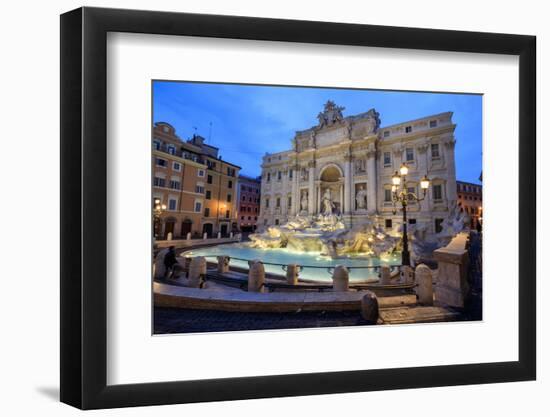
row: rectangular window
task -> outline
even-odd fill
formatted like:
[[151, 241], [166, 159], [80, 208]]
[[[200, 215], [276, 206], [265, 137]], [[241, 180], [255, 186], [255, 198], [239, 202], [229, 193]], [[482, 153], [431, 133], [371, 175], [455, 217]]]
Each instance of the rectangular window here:
[[289, 172], [289, 178], [292, 179], [293, 177], [293, 169], [290, 169]]
[[206, 190], [205, 198], [208, 200], [212, 199], [211, 198], [211, 190]]
[[181, 171], [181, 164], [178, 162], [173, 162], [173, 170], [177, 171]]
[[232, 200], [232, 196], [233, 195], [229, 194], [227, 196], [227, 202], [231, 202]]
[[280, 206], [280, 198], [277, 198], [276, 201], [276, 207], [279, 208]]
[[435, 184], [437, 185], [433, 185], [433, 199], [436, 200], [442, 200], [442, 185], [440, 184]]
[[442, 225], [443, 219], [439, 218], [434, 219], [435, 231], [436, 233], [440, 233], [443, 230]]
[[199, 169], [197, 173], [198, 176], [200, 177], [204, 177], [205, 173], [206, 172], [202, 169]]
[[432, 159], [436, 159], [440, 158], [439, 148], [439, 144], [435, 143], [437, 144], [431, 144], [431, 155]]
[[290, 208], [292, 205], [292, 197], [288, 197], [287, 206]]
[[228, 188], [232, 188], [232, 184], [233, 184], [231, 180], [229, 180], [228, 183]]
[[408, 223], [412, 225], [417, 223], [416, 220], [417, 219], [411, 218], [413, 219], [408, 219]]
[[385, 189], [384, 192], [384, 201], [387, 202], [391, 202], [392, 200], [392, 195], [391, 189]]
[[385, 219], [385, 228], [390, 229], [394, 226], [392, 224], [392, 219]]
[[176, 155], [175, 154], [176, 151], [174, 146], [173, 145], [169, 145], [168, 148], [168, 153], [172, 155]]
[[212, 175], [208, 175], [207, 178], [207, 182], [208, 184], [212, 184], [213, 180]]
[[384, 134], [383, 135], [385, 138], [390, 136], [390, 131], [384, 131]]
[[154, 177], [154, 186], [161, 187], [165, 187], [165, 180], [164, 178]]
[[197, 201], [196, 203], [195, 201], [195, 212], [200, 213], [202, 210], [202, 202]]
[[275, 225], [279, 225], [279, 219], [275, 219]]
[[384, 166], [391, 166], [391, 153], [389, 152], [384, 152], [383, 156], [383, 160]]
[[412, 131], [412, 126], [408, 126], [406, 127], [405, 128], [405, 132], [407, 133], [411, 133]]
[[170, 183], [170, 188], [178, 190], [180, 189], [180, 182], [178, 181], [171, 180]]
[[210, 217], [210, 208], [206, 207], [204, 210], [204, 216], [206, 217]]
[[161, 142], [157, 140], [155, 140], [154, 139], [153, 144], [155, 150], [160, 150], [161, 146]]
[[196, 188], [196, 193], [200, 193], [200, 194], [204, 193], [204, 186], [197, 185]]
[[281, 181], [282, 176], [282, 172], [280, 171], [278, 171], [277, 176], [277, 180], [280, 181]]
[[177, 200], [171, 199], [169, 199], [168, 209], [172, 211], [176, 210], [177, 204]]
[[406, 160], [407, 162], [411, 162], [414, 161], [414, 152], [413, 148], [406, 148]]
[[270, 182], [271, 178], [271, 173], [267, 173], [267, 182]]
[[410, 201], [414, 200], [414, 196], [410, 194], [416, 194], [416, 188], [414, 187], [407, 187], [407, 191], [408, 195], [407, 197]]
[[265, 203], [265, 207], [268, 208], [269, 208], [269, 204], [270, 202], [269, 198], [266, 198]]
[[437, 125], [437, 121], [435, 120], [431, 120], [429, 123], [429, 127], [432, 128], [436, 127]]
[[156, 164], [157, 166], [166, 167], [167, 165], [167, 161], [164, 159], [160, 158], [156, 158]]
[[226, 214], [225, 217], [228, 218], [230, 217], [230, 210], [226, 210]]

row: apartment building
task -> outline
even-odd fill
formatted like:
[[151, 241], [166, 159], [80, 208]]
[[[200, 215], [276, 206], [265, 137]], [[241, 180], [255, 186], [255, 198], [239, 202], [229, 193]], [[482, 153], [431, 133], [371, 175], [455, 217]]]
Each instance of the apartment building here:
[[256, 230], [260, 207], [261, 183], [261, 177], [255, 178], [241, 175], [239, 176], [238, 199], [238, 219], [239, 229], [243, 232], [252, 232]]
[[206, 144], [203, 137], [195, 134], [190, 140], [182, 140], [176, 133], [174, 127], [165, 122], [156, 122], [153, 127], [152, 170], [153, 174], [152, 195], [154, 205], [156, 200], [167, 208], [160, 213], [157, 231], [157, 239], [174, 239], [185, 238], [189, 232], [192, 237], [201, 237], [205, 232], [210, 237], [219, 234], [226, 235], [238, 228], [237, 221], [236, 195], [239, 167], [221, 159], [218, 148]]

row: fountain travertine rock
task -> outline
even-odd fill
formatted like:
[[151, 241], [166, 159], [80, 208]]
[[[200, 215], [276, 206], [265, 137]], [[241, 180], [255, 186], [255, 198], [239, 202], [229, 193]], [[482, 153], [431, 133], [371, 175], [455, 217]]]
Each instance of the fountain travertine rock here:
[[[302, 209], [301, 213], [284, 224], [279, 226], [270, 226], [263, 232], [250, 235], [251, 247], [263, 249], [286, 248], [299, 252], [316, 252], [334, 259], [342, 257], [357, 256], [371, 256], [380, 257], [389, 255], [401, 246], [401, 236], [388, 234], [385, 229], [376, 225], [375, 215], [368, 216], [361, 224], [357, 224], [350, 228], [346, 227], [340, 214], [333, 203], [330, 190], [326, 189], [321, 198], [322, 213], [316, 216], [308, 216]], [[411, 242], [411, 250], [413, 259], [430, 259], [434, 250], [444, 246], [458, 233], [464, 230], [470, 222], [468, 216], [454, 203], [451, 207], [449, 215], [441, 224], [442, 230], [436, 234], [428, 234], [426, 224], [411, 225], [409, 231], [409, 238]], [[364, 191], [361, 187], [356, 198], [362, 199]], [[305, 194], [300, 206], [305, 207], [307, 198]], [[359, 208], [363, 206], [360, 200]]]
[[412, 259], [429, 260], [433, 259], [433, 252], [437, 249], [444, 247], [457, 235], [462, 232], [469, 230], [470, 220], [469, 215], [465, 212], [453, 201], [450, 207], [448, 216], [443, 221], [441, 225], [441, 232], [434, 234], [428, 234], [426, 225], [414, 225], [409, 232], [411, 244]]

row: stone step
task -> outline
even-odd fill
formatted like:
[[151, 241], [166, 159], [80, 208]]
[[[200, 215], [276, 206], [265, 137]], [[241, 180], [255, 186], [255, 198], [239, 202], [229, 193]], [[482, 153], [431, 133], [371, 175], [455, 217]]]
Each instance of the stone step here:
[[[299, 291], [280, 293], [275, 292], [269, 293], [256, 293], [237, 290], [221, 290], [219, 286], [209, 289], [190, 288], [159, 283], [155, 282], [153, 287], [155, 306], [164, 307], [203, 309], [225, 311], [272, 312], [319, 311], [338, 311], [361, 310], [361, 298], [365, 295], [365, 291], [336, 292], [332, 291], [322, 292]], [[380, 309], [414, 305], [416, 301], [416, 295], [408, 295], [378, 297]]]
[[458, 311], [443, 307], [433, 306], [408, 306], [406, 307], [401, 307], [385, 309], [381, 309], [380, 314], [380, 319], [383, 324], [399, 324], [422, 323], [444, 322], [449, 321], [456, 321], [460, 319], [461, 313]]

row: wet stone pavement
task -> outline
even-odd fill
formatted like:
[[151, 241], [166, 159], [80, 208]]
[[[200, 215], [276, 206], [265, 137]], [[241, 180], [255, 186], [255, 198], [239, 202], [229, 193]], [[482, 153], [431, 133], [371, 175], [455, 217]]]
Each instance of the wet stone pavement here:
[[358, 311], [331, 312], [265, 313], [224, 312], [220, 311], [154, 307], [154, 334], [185, 333], [255, 330], [331, 327], [367, 325]]

